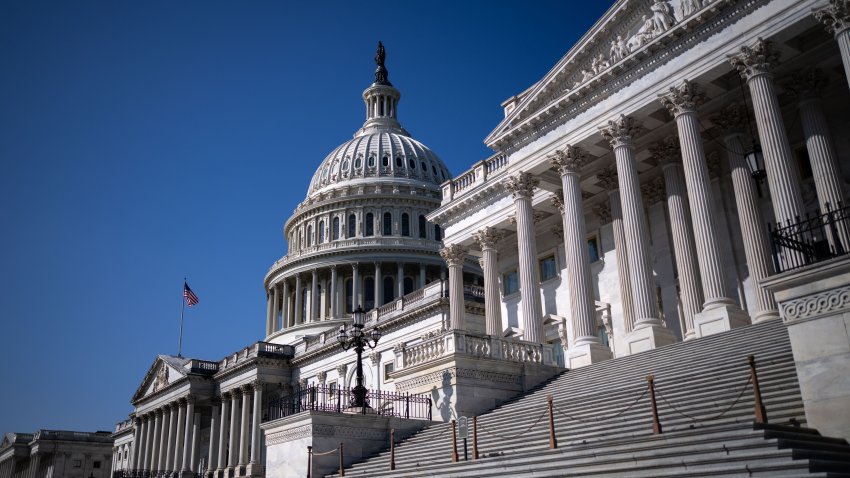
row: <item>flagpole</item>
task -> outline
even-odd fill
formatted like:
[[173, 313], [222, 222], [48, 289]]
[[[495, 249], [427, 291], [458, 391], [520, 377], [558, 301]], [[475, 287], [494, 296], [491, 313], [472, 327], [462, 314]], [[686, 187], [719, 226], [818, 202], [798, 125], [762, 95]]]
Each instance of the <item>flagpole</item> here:
[[186, 300], [185, 295], [186, 279], [184, 276], [184, 289], [181, 295], [181, 311], [180, 330], [178, 346], [178, 352], [177, 356], [181, 358], [182, 346], [183, 325]]

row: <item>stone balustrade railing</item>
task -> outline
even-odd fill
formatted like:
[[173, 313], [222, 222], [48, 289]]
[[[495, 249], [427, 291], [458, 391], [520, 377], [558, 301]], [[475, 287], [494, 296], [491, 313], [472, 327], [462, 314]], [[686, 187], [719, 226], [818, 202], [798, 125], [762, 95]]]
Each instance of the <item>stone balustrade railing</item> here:
[[476, 163], [470, 169], [456, 177], [456, 179], [450, 180], [442, 184], [443, 194], [442, 204], [462, 196], [479, 185], [483, 184], [497, 171], [508, 165], [508, 156], [502, 153], [497, 154]]
[[118, 423], [117, 424], [115, 428], [114, 433], [118, 433], [127, 429], [133, 428], [133, 420], [131, 419], [127, 419]]
[[294, 348], [290, 345], [275, 344], [264, 342], [257, 342], [248, 346], [237, 352], [226, 357], [217, 363], [219, 371], [236, 366], [250, 359], [260, 356], [286, 358], [292, 358], [294, 355]]
[[34, 440], [71, 440], [76, 441], [111, 442], [113, 441], [109, 432], [85, 432], [58, 430], [38, 430], [34, 435]]
[[552, 347], [547, 344], [541, 344], [506, 338], [501, 338], [461, 331], [448, 331], [418, 343], [401, 347], [396, 351], [401, 354], [400, 368], [410, 367], [427, 363], [450, 354], [463, 355], [515, 362], [552, 365], [554, 361]]

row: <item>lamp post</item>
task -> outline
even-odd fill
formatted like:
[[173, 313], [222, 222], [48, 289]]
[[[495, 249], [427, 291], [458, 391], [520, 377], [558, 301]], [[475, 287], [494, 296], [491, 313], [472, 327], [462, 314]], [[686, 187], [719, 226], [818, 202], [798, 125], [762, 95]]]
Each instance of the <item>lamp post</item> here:
[[368, 406], [366, 398], [368, 392], [363, 383], [362, 353], [366, 346], [373, 350], [381, 337], [381, 332], [376, 326], [367, 337], [363, 331], [364, 325], [364, 311], [359, 304], [358, 307], [353, 313], [354, 319], [350, 329], [347, 331], [344, 325], [340, 326], [337, 339], [341, 346], [346, 351], [353, 347], [357, 353], [356, 376], [356, 385], [353, 390], [353, 395], [352, 406], [359, 408], [364, 411]]

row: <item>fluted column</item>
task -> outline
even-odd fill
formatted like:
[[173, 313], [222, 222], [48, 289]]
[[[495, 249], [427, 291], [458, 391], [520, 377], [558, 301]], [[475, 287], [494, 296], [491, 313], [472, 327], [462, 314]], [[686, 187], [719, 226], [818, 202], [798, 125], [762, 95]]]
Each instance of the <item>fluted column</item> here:
[[273, 285], [271, 291], [267, 291], [267, 310], [266, 333], [267, 336], [271, 334], [273, 329], [272, 324], [273, 318], [274, 316], [275, 298], [277, 294], [277, 288]]
[[154, 411], [154, 424], [151, 443], [152, 443], [150, 454], [151, 458], [150, 465], [150, 470], [158, 470], [160, 443], [161, 445], [162, 421], [162, 411], [158, 409]]
[[300, 272], [295, 275], [295, 301], [294, 308], [295, 324], [298, 325], [302, 324], [303, 320], [303, 307], [302, 305], [303, 297], [301, 276]]
[[730, 167], [730, 173], [734, 189], [736, 206], [741, 230], [748, 270], [753, 283], [753, 291], [757, 302], [750, 312], [753, 323], [779, 318], [778, 308], [773, 294], [760, 285], [761, 281], [773, 274], [774, 270], [767, 238], [768, 237], [761, 211], [755, 182], [746, 163], [741, 137], [746, 128], [747, 116], [746, 106], [731, 105], [712, 118], [712, 122], [727, 132], [724, 140]]
[[178, 411], [175, 403], [171, 402], [168, 406], [169, 410], [169, 416], [168, 433], [166, 439], [165, 459], [160, 468], [167, 471], [173, 470], [174, 457], [175, 451], [176, 434], [178, 415]]
[[397, 297], [400, 298], [404, 296], [404, 263], [400, 261], [397, 265]]
[[229, 415], [231, 402], [231, 398], [229, 392], [223, 392], [221, 396], [221, 409], [219, 435], [218, 446], [218, 457], [216, 469], [219, 470], [224, 470], [227, 466], [227, 445], [230, 428]]
[[419, 266], [419, 288], [423, 288], [426, 284], [426, 267], [425, 265], [420, 263]]
[[359, 264], [355, 263], [352, 266], [352, 311], [356, 310], [360, 306], [362, 305], [359, 298], [360, 286], [359, 268]]
[[453, 330], [465, 330], [465, 305], [463, 290], [463, 266], [467, 253], [467, 249], [459, 244], [450, 244], [440, 250], [440, 254], [447, 264], [449, 271], [449, 292], [450, 316], [451, 326]]
[[244, 385], [242, 391], [241, 426], [239, 449], [239, 464], [244, 465], [248, 463], [248, 452], [250, 433], [251, 407], [250, 409], [251, 397], [251, 385]]
[[382, 275], [381, 264], [379, 261], [374, 263], [375, 270], [374, 274], [375, 280], [374, 278], [375, 289], [374, 293], [375, 299], [375, 308], [377, 308], [384, 304]]
[[239, 424], [239, 396], [241, 395], [240, 390], [237, 388], [231, 391], [231, 411], [229, 427], [229, 448], [228, 467], [235, 467], [238, 463], [238, 441], [240, 429]]
[[310, 295], [309, 318], [309, 322], [316, 322], [318, 319], [318, 313], [320, 305], [320, 299], [318, 291], [318, 271], [315, 269], [313, 269], [311, 275], [311, 290]]
[[617, 120], [609, 121], [608, 127], [602, 130], [603, 136], [608, 139], [615, 153], [619, 185], [621, 195], [624, 230], [629, 248], [629, 270], [632, 283], [632, 294], [635, 316], [635, 328], [651, 325], [661, 325], [655, 299], [655, 286], [649, 261], [649, 236], [643, 206], [632, 140], [634, 135], [638, 133], [640, 128], [632, 118], [622, 115]]
[[191, 438], [189, 442], [191, 451], [190, 455], [189, 466], [184, 465], [184, 468], [188, 469], [191, 473], [196, 473], [198, 469], [200, 457], [200, 430], [202, 413], [196, 411], [193, 415]]
[[536, 234], [534, 228], [532, 201], [534, 190], [539, 181], [528, 173], [520, 173], [507, 179], [505, 185], [507, 189], [513, 196], [516, 213], [520, 291], [521, 297], [523, 340], [538, 343], [543, 343], [542, 311], [539, 286], [539, 272], [537, 258]]
[[167, 461], [166, 461], [171, 418], [171, 408], [169, 405], [165, 405], [161, 410], [162, 416], [161, 428], [158, 451], [157, 453], [158, 457], [157, 461], [154, 466], [158, 470], [163, 471], [167, 469]]
[[330, 289], [330, 310], [331, 318], [338, 318], [341, 316], [338, 309], [339, 305], [338, 294], [338, 282], [337, 265], [330, 265], [331, 272]]
[[173, 471], [178, 472], [182, 469], [182, 460], [186, 413], [186, 403], [185, 399], [180, 399], [178, 403], [178, 417], [176, 431], [174, 450], [172, 469]]
[[699, 121], [696, 113], [698, 107], [704, 100], [704, 96], [698, 84], [685, 80], [680, 85], [670, 88], [668, 93], [661, 96], [661, 102], [675, 118], [679, 135], [680, 144], [694, 233], [697, 256], [705, 303], [702, 310], [707, 310], [723, 306], [730, 306], [736, 304], [727, 290], [727, 282], [719, 248], [716, 213], [709, 174], [701, 138]]
[[218, 447], [221, 423], [221, 417], [219, 416], [221, 403], [221, 397], [213, 397], [211, 409], [210, 432], [207, 461], [207, 471], [211, 472], [216, 469]]
[[850, 2], [847, 0], [829, 0], [828, 5], [814, 12], [816, 19], [825, 25], [827, 31], [833, 35], [838, 43], [845, 72], [848, 83], [850, 85]]
[[482, 251], [483, 257], [484, 281], [485, 314], [486, 334], [496, 337], [502, 337], [503, 328], [501, 316], [501, 297], [499, 284], [498, 253], [496, 246], [505, 234], [502, 230], [487, 226], [480, 230], [473, 237]]
[[139, 464], [139, 455], [142, 432], [142, 421], [140, 417], [136, 417], [133, 419], [134, 423], [134, 436], [132, 444], [131, 456], [129, 465], [129, 469], [136, 469], [140, 468]]
[[183, 436], [183, 455], [181, 463], [182, 465], [180, 469], [183, 471], [190, 471], [193, 465], [192, 461], [194, 422], [194, 409], [195, 401], [193, 397], [189, 396], [186, 400], [186, 417], [185, 428]]
[[612, 224], [612, 234], [614, 239], [620, 295], [624, 319], [624, 329], [626, 333], [632, 332], [635, 323], [628, 255], [629, 246], [625, 237], [620, 194], [616, 166], [603, 168], [597, 175], [600, 185], [608, 191], [609, 200], [610, 220]]
[[256, 381], [252, 383], [254, 395], [253, 400], [252, 434], [251, 437], [251, 454], [250, 463], [253, 465], [259, 465], [261, 444], [260, 445], [261, 435], [260, 425], [261, 417], [261, 412], [263, 389], [263, 383]]
[[751, 93], [757, 126], [776, 220], [784, 225], [796, 222], [796, 218], [803, 216], [804, 210], [800, 186], [800, 180], [792, 154], [782, 118], [771, 69], [777, 63], [779, 55], [773, 48], [771, 42], [760, 39], [751, 47], [743, 46], [740, 53], [729, 58], [732, 64], [746, 81]]
[[283, 279], [282, 283], [281, 324], [282, 328], [286, 328], [294, 326], [294, 315], [291, 315], [290, 308], [290, 298], [289, 283], [288, 279]]
[[671, 234], [672, 235], [683, 317], [685, 325], [684, 339], [689, 340], [696, 337], [694, 329], [694, 317], [702, 310], [703, 296], [701, 280], [699, 275], [689, 209], [688, 195], [682, 182], [682, 167], [680, 161], [680, 148], [677, 138], [670, 137], [652, 147], [653, 154], [662, 166]]
[[152, 421], [150, 415], [145, 415], [143, 418], [143, 434], [142, 438], [143, 440], [140, 457], [140, 463], [143, 470], [150, 470], [150, 446], [152, 430]]

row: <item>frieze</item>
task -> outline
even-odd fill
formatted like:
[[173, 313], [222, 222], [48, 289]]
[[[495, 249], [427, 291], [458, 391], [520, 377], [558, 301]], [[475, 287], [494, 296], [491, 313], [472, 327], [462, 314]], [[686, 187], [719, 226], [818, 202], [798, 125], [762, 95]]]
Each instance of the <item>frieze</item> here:
[[406, 380], [396, 379], [396, 391], [403, 392], [430, 384], [442, 386], [443, 383], [458, 378], [466, 378], [491, 383], [501, 383], [516, 384], [520, 383], [521, 379], [519, 375], [471, 369], [452, 367]]
[[386, 436], [386, 431], [362, 427], [340, 426], [325, 424], [306, 424], [293, 429], [280, 432], [271, 433], [267, 434], [266, 440], [268, 445], [275, 445], [297, 440], [313, 436], [317, 436], [332, 437], [353, 440], [383, 440]]
[[780, 312], [784, 322], [792, 322], [815, 318], [819, 316], [837, 313], [845, 312], [850, 305], [850, 286], [846, 286], [792, 300], [782, 303]]

